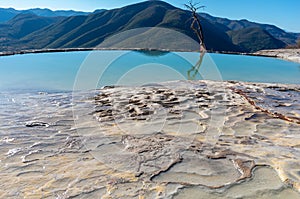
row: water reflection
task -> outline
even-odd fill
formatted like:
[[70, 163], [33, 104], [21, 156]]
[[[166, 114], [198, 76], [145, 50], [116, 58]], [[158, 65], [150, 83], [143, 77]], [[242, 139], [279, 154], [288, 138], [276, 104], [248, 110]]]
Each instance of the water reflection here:
[[198, 61], [192, 68], [187, 71], [188, 80], [196, 80], [197, 73], [198, 74], [200, 74], [199, 70], [200, 70], [203, 60], [204, 56], [206, 52], [206, 50], [204, 50], [200, 52], [200, 57]]
[[139, 51], [135, 51], [137, 52], [147, 56], [156, 57], [158, 57], [166, 55], [170, 53], [171, 52], [166, 51], [154, 50], [137, 50]]

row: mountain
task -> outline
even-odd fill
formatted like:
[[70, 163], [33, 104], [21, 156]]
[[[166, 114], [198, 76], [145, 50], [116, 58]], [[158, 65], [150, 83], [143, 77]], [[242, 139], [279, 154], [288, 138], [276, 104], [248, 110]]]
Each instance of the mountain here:
[[[189, 12], [179, 9], [161, 1], [148, 1], [141, 3], [132, 5], [121, 8], [90, 15], [86, 17], [77, 17], [69, 18], [59, 24], [54, 24], [46, 29], [40, 31], [30, 35], [26, 38], [29, 43], [40, 38], [43, 32], [47, 32], [47, 35], [53, 35], [58, 32], [63, 33], [59, 38], [53, 36], [53, 40], [50, 42], [38, 47], [54, 48], [62, 47], [66, 48], [79, 47], [93, 47], [99, 44], [112, 35], [121, 32], [137, 28], [146, 27], [154, 27], [167, 28], [184, 33], [185, 34], [196, 40], [196, 36], [190, 28], [191, 20], [191, 16]], [[221, 31], [215, 31], [215, 27], [206, 20], [203, 25], [205, 31], [204, 33], [207, 37], [206, 45], [210, 49], [214, 48], [218, 50], [227, 51], [232, 51], [238, 49], [238, 47], [232, 44], [229, 37]], [[72, 31], [63, 30], [64, 27], [72, 27]]]
[[244, 19], [242, 20], [232, 20], [224, 18], [216, 17], [210, 15], [206, 13], [200, 13], [200, 16], [212, 22], [213, 23], [215, 22], [220, 24], [226, 27], [230, 31], [238, 31], [247, 28], [259, 28], [266, 31], [275, 38], [284, 42], [285, 44], [290, 45], [294, 45], [300, 37], [300, 33], [290, 33], [283, 30], [273, 25], [265, 24], [261, 24], [249, 21]]
[[19, 14], [12, 19], [6, 23], [1, 25], [0, 28], [0, 36], [3, 37], [9, 37], [18, 39], [23, 37], [35, 31], [43, 28], [51, 24], [59, 21], [63, 19], [63, 17], [42, 17], [32, 14]]
[[240, 30], [238, 30], [228, 31], [228, 35], [232, 38], [232, 41], [234, 44], [239, 46], [246, 51], [253, 52], [266, 48], [266, 46], [271, 49], [282, 48], [283, 48], [287, 45], [284, 42], [274, 38], [270, 33], [265, 30], [262, 29], [257, 27], [251, 27], [247, 28], [244, 28]]
[[21, 13], [20, 12], [12, 8], [0, 8], [0, 23], [6, 22], [7, 21], [11, 19], [17, 15]]
[[[20, 14], [34, 14], [39, 16], [50, 17], [64, 16], [67, 17], [81, 15], [87, 15], [91, 13], [87, 12], [78, 11], [68, 10], [59, 10], [53, 11], [49, 9], [45, 9], [37, 8], [25, 10], [16, 10], [12, 8], [0, 8], [0, 23], [6, 22], [10, 20], [16, 16]], [[100, 12], [104, 10], [102, 10], [97, 10], [97, 12]]]
[[[117, 33], [135, 28], [148, 27], [155, 27], [166, 28], [183, 33], [196, 40], [198, 39], [190, 27], [191, 21], [191, 13], [189, 12], [175, 7], [162, 1], [148, 1], [128, 6], [122, 8], [93, 13], [87, 16], [73, 16], [33, 32], [22, 38], [18, 42], [13, 45], [18, 49], [47, 48], [67, 48], [90, 47], [95, 47], [109, 37]], [[203, 21], [204, 34], [206, 38], [206, 46], [210, 49], [225, 51], [240, 51], [241, 49], [237, 46], [233, 44], [227, 34], [216, 27], [207, 20]]]
[[61, 21], [65, 17], [43, 17], [32, 14], [19, 14], [10, 20], [6, 23], [2, 24], [0, 24], [0, 49], [4, 49], [11, 50], [15, 49], [14, 45], [22, 38], [33, 32], [34, 32], [50, 25], [51, 24]]
[[74, 16], [82, 15], [86, 15], [90, 14], [90, 12], [86, 12], [70, 10], [57, 10], [53, 11], [49, 9], [45, 9], [35, 8], [36, 9], [32, 9], [21, 11], [24, 12], [30, 12], [39, 16], [52, 17], [63, 16], [67, 17]]
[[[86, 48], [95, 47], [100, 44], [103, 47], [126, 48], [168, 48], [174, 50], [197, 50], [197, 45], [188, 46], [187, 41], [190, 40], [197, 44], [197, 38], [190, 26], [192, 20], [190, 11], [180, 9], [162, 1], [147, 1], [116, 9], [108, 10], [98, 10], [87, 15], [78, 15], [66, 17], [45, 17], [34, 15], [19, 15], [20, 19], [13, 19], [4, 24], [0, 24], [0, 30], [4, 35], [0, 36], [0, 51], [30, 49], [61, 48]], [[297, 34], [287, 33], [275, 26], [255, 23], [244, 20], [230, 20], [211, 16], [202, 12], [199, 16], [202, 23], [204, 33], [205, 43], [208, 50], [221, 51], [250, 52], [263, 49], [277, 48], [281, 48], [295, 41], [298, 36]], [[28, 21], [39, 24], [33, 28], [26, 25]], [[38, 10], [46, 13], [44, 9]]]

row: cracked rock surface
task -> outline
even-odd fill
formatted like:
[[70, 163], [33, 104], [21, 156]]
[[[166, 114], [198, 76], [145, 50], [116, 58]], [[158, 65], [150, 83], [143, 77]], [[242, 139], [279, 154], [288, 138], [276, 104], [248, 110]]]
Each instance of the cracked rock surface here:
[[[7, 93], [1, 97], [1, 108], [5, 107], [0, 115], [0, 198], [138, 198], [299, 198], [300, 184], [299, 166], [300, 148], [300, 110], [299, 95], [300, 87], [296, 85], [282, 85], [233, 82], [191, 81], [177, 81], [139, 87], [106, 87], [95, 92], [38, 94], [14, 95]], [[9, 102], [13, 96], [14, 103]], [[18, 109], [21, 113], [14, 113]]]

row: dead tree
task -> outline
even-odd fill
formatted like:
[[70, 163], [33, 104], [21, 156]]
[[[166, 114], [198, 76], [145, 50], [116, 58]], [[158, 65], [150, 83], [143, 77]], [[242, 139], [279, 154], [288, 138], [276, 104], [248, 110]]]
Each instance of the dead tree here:
[[200, 22], [200, 20], [197, 13], [198, 10], [205, 7], [206, 6], [199, 6], [199, 1], [198, 3], [194, 3], [191, 1], [190, 0], [188, 4], [184, 4], [186, 8], [190, 10], [192, 12], [192, 16], [193, 20], [191, 24], [191, 29], [194, 31], [198, 38], [200, 45], [200, 52], [206, 51], [204, 40], [204, 38], [202, 26]]

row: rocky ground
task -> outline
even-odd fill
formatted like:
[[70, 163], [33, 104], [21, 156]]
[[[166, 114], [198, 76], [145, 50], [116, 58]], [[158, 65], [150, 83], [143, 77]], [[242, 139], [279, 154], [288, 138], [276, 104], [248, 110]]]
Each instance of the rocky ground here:
[[295, 85], [260, 84], [236, 82], [189, 81], [180, 81], [134, 87], [106, 87], [93, 93], [75, 93], [71, 96], [65, 93], [11, 96], [3, 95], [8, 100], [0, 101], [5, 108], [0, 117], [0, 198], [134, 198], [139, 199], [150, 198], [218, 198], [299, 198], [300, 186], [300, 139], [299, 135], [300, 123], [300, 87]]
[[[279, 166], [283, 162], [274, 164], [264, 160], [268, 153], [260, 151], [258, 155], [256, 150], [249, 152], [252, 147], [266, 148], [279, 145], [289, 148], [294, 146], [288, 146], [290, 142], [281, 140], [279, 133], [287, 130], [290, 137], [294, 136], [289, 133], [299, 131], [300, 119], [300, 100], [299, 86], [252, 84], [233, 82], [224, 83], [207, 81], [195, 83], [177, 83], [176, 86], [166, 84], [157, 87], [153, 86], [138, 88], [112, 88], [104, 89], [95, 99], [96, 104], [100, 106], [95, 111], [96, 118], [103, 124], [108, 123], [106, 132], [113, 131], [114, 133], [118, 131], [110, 126], [116, 126], [122, 135], [122, 141], [125, 145], [125, 149], [133, 153], [133, 159], [139, 160], [142, 155], [142, 162], [135, 161], [136, 165], [130, 164], [131, 171], [137, 173], [142, 172], [141, 176], [147, 176], [151, 179], [159, 179], [165, 183], [173, 182], [183, 185], [202, 185], [212, 188], [219, 188], [239, 181], [245, 178], [251, 177], [252, 170], [255, 166], [268, 165], [277, 169], [280, 174], [286, 173], [280, 177], [285, 181], [287, 180], [299, 189], [299, 180], [293, 182], [287, 179], [288, 174], [283, 167]], [[209, 171], [201, 166], [210, 164]], [[279, 158], [281, 152], [273, 155], [275, 159]], [[208, 172], [213, 176], [200, 177]], [[274, 130], [275, 125], [279, 128], [276, 132], [269, 133]], [[294, 144], [298, 145], [300, 140], [294, 139]], [[150, 168], [145, 165], [151, 165], [157, 169]], [[198, 165], [196, 170], [192, 165]], [[208, 180], [213, 179], [220, 178], [217, 180]], [[278, 132], [279, 137], [275, 136]]]
[[255, 53], [253, 54], [255, 55], [266, 56], [270, 56], [279, 58], [284, 59], [286, 60], [300, 63], [300, 49], [276, 49], [272, 50], [262, 50]]

